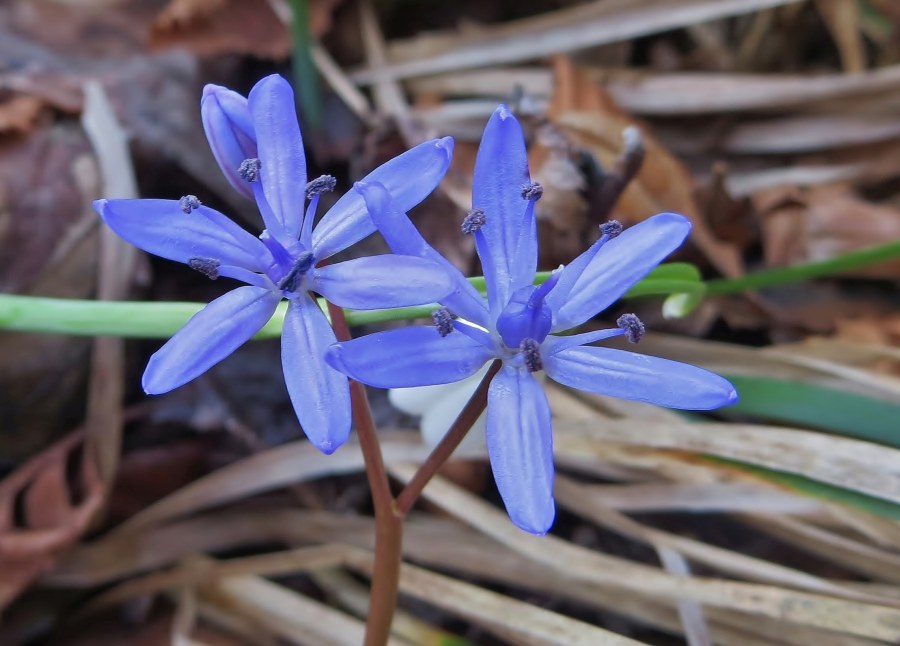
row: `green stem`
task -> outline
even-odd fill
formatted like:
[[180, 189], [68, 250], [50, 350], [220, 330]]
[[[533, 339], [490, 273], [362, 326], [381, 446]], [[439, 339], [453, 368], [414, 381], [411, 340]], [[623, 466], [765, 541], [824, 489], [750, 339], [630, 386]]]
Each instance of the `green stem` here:
[[900, 258], [900, 239], [888, 243], [844, 254], [828, 260], [798, 264], [790, 267], [760, 271], [738, 278], [713, 280], [706, 283], [708, 295], [723, 295], [736, 293], [836, 274], [869, 265]]
[[311, 51], [313, 40], [310, 25], [310, 13], [309, 0], [291, 0], [292, 18], [291, 28], [293, 40], [292, 62], [294, 82], [297, 97], [301, 105], [307, 124], [314, 130], [320, 130], [322, 123], [322, 103], [317, 74]]
[[[113, 302], [0, 294], [0, 329], [17, 331], [95, 336], [111, 336], [135, 338], [170, 338], [192, 316], [204, 307], [205, 303], [187, 302], [144, 302], [122, 301]], [[680, 291], [691, 292], [703, 285], [694, 278], [697, 270], [689, 265], [673, 263], [660, 266], [626, 295], [666, 294]], [[427, 318], [439, 306], [430, 304], [421, 306], [363, 311], [345, 311], [349, 326], [356, 326], [400, 320]], [[276, 338], [280, 336], [287, 303], [283, 301], [272, 318], [254, 338]], [[468, 280], [477, 288], [484, 292], [484, 277], [476, 277]], [[551, 272], [541, 272], [536, 277], [536, 283], [544, 282]], [[325, 310], [324, 300], [319, 298], [321, 307]]]

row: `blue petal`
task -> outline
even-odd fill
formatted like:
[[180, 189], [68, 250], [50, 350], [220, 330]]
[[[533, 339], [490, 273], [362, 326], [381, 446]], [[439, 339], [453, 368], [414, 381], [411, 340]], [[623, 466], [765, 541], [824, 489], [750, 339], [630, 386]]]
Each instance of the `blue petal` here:
[[552, 316], [550, 309], [539, 296], [535, 296], [540, 288], [532, 285], [518, 289], [511, 295], [509, 301], [497, 319], [496, 328], [507, 347], [514, 348], [518, 347], [524, 339], [531, 338], [539, 343], [544, 340], [551, 328]]
[[280, 296], [267, 289], [246, 285], [233, 290], [213, 301], [196, 314], [161, 348], [151, 357], [143, 376], [143, 388], [149, 394], [159, 394], [167, 392], [192, 380], [229, 355], [248, 340], [268, 322], [280, 300]]
[[461, 333], [454, 332], [443, 338], [434, 327], [414, 326], [369, 335], [332, 346], [326, 354], [326, 361], [332, 366], [355, 380], [380, 388], [399, 388], [451, 383], [465, 378], [475, 373], [483, 364], [494, 357], [489, 349]]
[[687, 364], [631, 352], [607, 348], [581, 346], [563, 350], [543, 358], [544, 368], [548, 375], [559, 383], [588, 392], [650, 403], [671, 408], [690, 410], [709, 410], [736, 403], [738, 397], [733, 385], [725, 379], [709, 371]]
[[453, 279], [455, 287], [454, 291], [438, 301], [457, 315], [482, 326], [487, 326], [488, 316], [485, 300], [458, 269], [427, 243], [405, 213], [397, 208], [386, 188], [378, 182], [358, 182], [354, 188], [362, 195], [369, 213], [382, 236], [395, 254], [420, 257], [439, 263]]
[[255, 134], [247, 105], [247, 99], [234, 91], [220, 86], [209, 84], [204, 87], [201, 103], [201, 118], [206, 136], [214, 156], [227, 179], [235, 189], [246, 197], [252, 199], [253, 194], [249, 183], [241, 178], [238, 171], [241, 164], [245, 159], [258, 157]]
[[310, 441], [322, 452], [330, 454], [345, 442], [349, 436], [351, 424], [351, 408], [348, 382], [346, 377], [326, 364], [323, 360], [326, 349], [337, 340], [327, 319], [314, 300], [304, 295], [290, 301], [284, 324], [282, 339], [282, 363], [288, 391], [298, 419]]
[[570, 348], [595, 342], [623, 335], [625, 331], [621, 328], [613, 328], [599, 330], [578, 334], [562, 336], [548, 336], [544, 341], [541, 347], [541, 353], [542, 357], [546, 357]]
[[248, 104], [257, 138], [260, 163], [260, 179], [265, 197], [277, 220], [277, 224], [266, 221], [266, 225], [272, 234], [277, 236], [282, 233], [293, 240], [299, 236], [304, 210], [307, 174], [303, 144], [295, 107], [293, 92], [288, 82], [279, 75], [271, 75], [258, 82], [251, 91], [248, 98]]
[[194, 258], [200, 258], [217, 260], [224, 264], [234, 265], [254, 271], [263, 271], [270, 260], [270, 255], [261, 241], [244, 230], [224, 215], [203, 205], [187, 214], [182, 211], [178, 201], [153, 199], [121, 199], [94, 201], [94, 209], [115, 233], [130, 243], [150, 253], [172, 260], [185, 263]]
[[536, 534], [545, 534], [553, 524], [555, 513], [553, 494], [554, 469], [551, 418], [549, 404], [542, 388], [528, 371], [505, 365], [492, 381], [488, 396], [487, 419], [487, 443], [491, 466], [497, 486], [512, 521], [523, 530]]
[[[553, 331], [566, 330], [581, 324], [609, 306], [683, 243], [691, 229], [690, 221], [683, 216], [673, 213], [663, 213], [654, 216], [625, 230], [617, 237], [607, 242], [584, 267], [577, 259], [564, 269], [558, 284], [547, 296], [547, 301], [554, 313]], [[582, 272], [574, 282], [566, 272]]]
[[411, 306], [436, 302], [454, 289], [453, 279], [440, 264], [422, 258], [400, 255], [387, 254], [359, 258], [315, 269], [310, 289], [323, 295], [330, 301], [342, 307], [360, 310]]
[[533, 282], [537, 257], [536, 234], [532, 205], [522, 195], [523, 186], [530, 182], [524, 137], [519, 123], [508, 109], [501, 105], [490, 118], [477, 153], [473, 181], [473, 208], [484, 210], [486, 222], [475, 236], [477, 250], [483, 266], [489, 291], [488, 295], [492, 313], [498, 313], [506, 304], [510, 293]]
[[[402, 212], [407, 212], [427, 197], [440, 183], [449, 167], [453, 149], [453, 140], [450, 136], [425, 142], [386, 162], [367, 175], [362, 181], [369, 183], [380, 183], [388, 190], [397, 208]], [[346, 248], [375, 231], [375, 227], [367, 212], [366, 206], [360, 194], [355, 191], [349, 191], [336, 202], [326, 213], [313, 231], [313, 249], [317, 258], [324, 259]]]

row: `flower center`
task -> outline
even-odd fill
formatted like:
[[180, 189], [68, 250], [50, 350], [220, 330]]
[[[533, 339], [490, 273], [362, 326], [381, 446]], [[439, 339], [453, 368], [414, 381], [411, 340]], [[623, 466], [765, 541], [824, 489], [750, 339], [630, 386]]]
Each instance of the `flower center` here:
[[526, 368], [531, 372], [536, 372], [543, 369], [543, 365], [540, 350], [540, 345], [535, 339], [527, 338], [521, 342], [519, 349], [522, 355]]
[[306, 274], [313, 265], [315, 260], [312, 253], [308, 251], [302, 251], [296, 258], [291, 268], [277, 284], [277, 287], [286, 293], [296, 292], [299, 289]]

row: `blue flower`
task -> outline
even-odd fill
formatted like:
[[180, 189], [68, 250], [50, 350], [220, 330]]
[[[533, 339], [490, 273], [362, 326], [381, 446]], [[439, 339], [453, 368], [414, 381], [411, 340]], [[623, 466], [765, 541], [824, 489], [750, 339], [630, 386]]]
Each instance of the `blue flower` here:
[[[196, 378], [246, 342], [270, 319], [282, 298], [289, 299], [282, 340], [282, 362], [288, 391], [299, 420], [310, 440], [325, 453], [331, 453], [347, 439], [350, 429], [350, 404], [347, 377], [323, 363], [323, 353], [336, 339], [329, 322], [309, 292], [317, 292], [339, 306], [362, 310], [430, 303], [453, 289], [452, 279], [438, 264], [417, 257], [381, 255], [321, 266], [316, 265], [375, 231], [362, 197], [354, 191], [343, 196], [312, 228], [321, 192], [334, 188], [334, 178], [324, 177], [307, 183], [305, 156], [291, 86], [275, 74], [259, 81], [246, 98], [222, 87], [206, 86], [201, 106], [203, 124], [214, 155], [234, 188], [257, 202], [266, 229], [256, 238], [224, 215], [201, 204], [194, 195], [177, 200], [99, 200], [93, 205], [105, 222], [125, 240], [150, 253], [184, 263], [213, 279], [223, 276], [248, 283], [221, 296], [202, 309], [151, 358], [142, 379], [147, 394], [165, 393]], [[411, 209], [432, 191], [448, 169], [453, 145], [452, 138], [428, 141], [375, 169], [365, 180], [383, 185], [399, 208]]]
[[551, 414], [546, 395], [532, 373], [542, 370], [555, 381], [580, 390], [682, 409], [711, 409], [736, 402], [736, 391], [728, 381], [706, 370], [669, 360], [586, 344], [620, 335], [639, 341], [644, 327], [633, 314], [621, 317], [616, 328], [567, 336], [558, 334], [581, 324], [613, 303], [683, 242], [692, 227], [684, 216], [665, 212], [623, 231], [615, 221], [602, 226], [598, 242], [539, 287], [533, 285], [538, 255], [534, 205], [542, 189], [530, 179], [523, 135], [517, 120], [501, 105], [488, 122], [476, 160], [473, 187], [473, 208], [463, 224], [463, 231], [473, 235], [485, 275], [487, 298], [482, 298], [463, 276], [426, 243], [384, 187], [368, 181], [356, 184], [377, 226], [394, 251], [442, 262], [456, 277], [456, 290], [439, 302], [446, 307], [434, 314], [435, 326], [415, 326], [373, 334], [331, 347], [325, 360], [354, 379], [382, 388], [411, 387], [455, 382], [473, 374], [488, 361], [501, 359], [502, 367], [490, 384], [487, 409], [487, 446], [496, 483], [513, 523], [537, 535], [547, 532], [554, 520]]

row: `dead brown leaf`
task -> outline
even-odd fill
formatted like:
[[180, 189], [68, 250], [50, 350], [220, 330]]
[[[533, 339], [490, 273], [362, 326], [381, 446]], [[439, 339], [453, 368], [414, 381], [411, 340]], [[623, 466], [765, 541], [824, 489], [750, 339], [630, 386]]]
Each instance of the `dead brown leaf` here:
[[[150, 38], [151, 47], [158, 48], [180, 47], [202, 56], [212, 56], [229, 53], [247, 54], [273, 60], [283, 60], [291, 54], [292, 44], [289, 26], [278, 15], [273, 3], [256, 0], [170, 0], [153, 22]], [[333, 10], [342, 0], [316, 0], [310, 3], [310, 31], [318, 39], [330, 30]], [[290, 11], [285, 1], [276, 5]]]
[[0, 133], [13, 132], [27, 133], [41, 114], [45, 103], [35, 96], [23, 95], [13, 95], [0, 103]]
[[[835, 322], [836, 329], [834, 336], [842, 340], [872, 345], [881, 345], [895, 348], [900, 347], [900, 313], [860, 317], [838, 318]], [[891, 367], [896, 371], [896, 363], [885, 361], [885, 365]], [[878, 364], [872, 368], [878, 370]]]
[[[770, 266], [787, 266], [801, 262], [825, 260], [849, 252], [900, 238], [900, 208], [885, 204], [875, 204], [864, 199], [849, 186], [840, 183], [802, 189], [791, 187], [780, 187], [756, 193], [753, 199], [761, 218], [766, 262]], [[900, 262], [894, 261], [848, 272], [850, 275], [894, 279], [900, 274]]]
[[[569, 58], [558, 55], [554, 60], [556, 87], [548, 112], [549, 120], [563, 132], [572, 145], [589, 152], [604, 168], [610, 168], [622, 150], [622, 133], [629, 125], [640, 128], [646, 151], [644, 163], [635, 180], [629, 184], [611, 214], [626, 224], [633, 224], [661, 211], [676, 211], [690, 218], [694, 226], [692, 239], [713, 265], [725, 275], [734, 276], [743, 273], [742, 261], [736, 248], [717, 239], [701, 216], [699, 207], [695, 201], [693, 179], [683, 164], [662, 147], [647, 128], [622, 111], [604, 89], [594, 81], [589, 73], [575, 66]], [[535, 172], [540, 173], [542, 168], [535, 163]]]
[[290, 55], [292, 45], [289, 31], [272, 10], [268, 3], [254, 0], [173, 0], [155, 22], [150, 35], [150, 46], [157, 49], [184, 48], [200, 56], [240, 53], [275, 60], [283, 60]]
[[[51, 567], [61, 552], [79, 537], [101, 505], [104, 497], [104, 489], [92, 460], [82, 452], [77, 457], [79, 464], [77, 482], [69, 484], [67, 477], [68, 465], [82, 445], [84, 437], [82, 431], [71, 434], [27, 462], [0, 482], [0, 571], [4, 572], [0, 584], [0, 609], [5, 607], [40, 574]], [[17, 518], [17, 509], [21, 509], [22, 519]]]
[[173, 30], [186, 27], [195, 22], [202, 22], [209, 19], [226, 5], [227, 0], [170, 0], [159, 14], [154, 22], [154, 28], [164, 31]]

